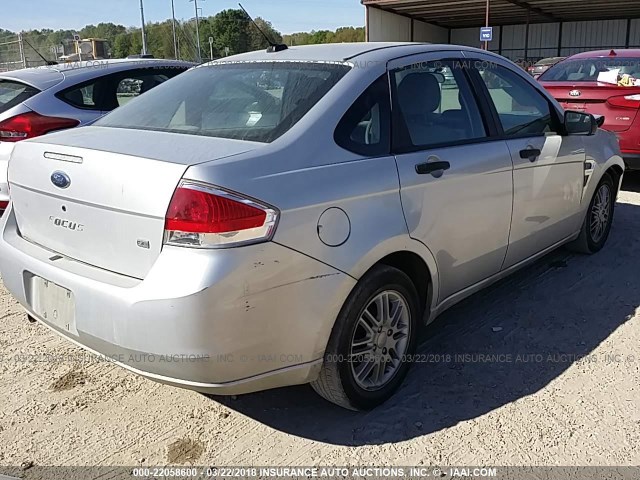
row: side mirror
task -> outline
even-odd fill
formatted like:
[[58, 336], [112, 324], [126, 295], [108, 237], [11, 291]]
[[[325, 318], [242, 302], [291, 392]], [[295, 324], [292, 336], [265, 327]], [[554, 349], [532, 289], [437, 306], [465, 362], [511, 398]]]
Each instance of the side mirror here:
[[605, 116], [603, 115], [593, 115], [596, 121], [598, 128], [602, 128], [604, 124], [605, 120]]
[[592, 115], [587, 113], [572, 111], [566, 111], [564, 121], [565, 130], [568, 135], [584, 135], [588, 136], [595, 135], [598, 129], [604, 122], [604, 116], [597, 119]]

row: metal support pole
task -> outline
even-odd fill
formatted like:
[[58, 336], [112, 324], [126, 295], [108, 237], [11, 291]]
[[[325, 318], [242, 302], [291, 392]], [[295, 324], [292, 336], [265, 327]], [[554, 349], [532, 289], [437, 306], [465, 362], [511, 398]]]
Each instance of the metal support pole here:
[[147, 46], [146, 37], [145, 24], [144, 13], [143, 0], [140, 0], [141, 22], [142, 45], [142, 54], [145, 55], [147, 54]]
[[25, 52], [23, 42], [22, 33], [19, 33], [18, 36], [19, 51], [20, 57], [23, 67], [23, 68], [27, 68], [27, 64]]
[[176, 60], [180, 59], [179, 58], [177, 41], [176, 26], [175, 11], [174, 4], [174, 0], [171, 0], [172, 20], [173, 41], [174, 45], [174, 55]]
[[[368, 42], [370, 41], [370, 25], [369, 27], [370, 15], [369, 6], [365, 6], [365, 41]], [[290, 42], [293, 42], [292, 38]]]
[[530, 19], [530, 11], [531, 10], [527, 9], [527, 18], [526, 22], [525, 39], [525, 56], [524, 54], [525, 67], [528, 60], [528, 53], [529, 41]]
[[199, 0], [193, 0], [194, 2], [195, 11], [196, 31], [196, 37], [197, 53], [196, 58], [198, 62], [202, 62], [201, 51], [201, 47], [199, 31], [199, 21], [198, 10], [197, 1]]
[[563, 22], [560, 22], [559, 27], [558, 37], [558, 41], [557, 56], [560, 57], [562, 52], [562, 47], [563, 27]]
[[[489, 27], [490, 15], [490, 0], [486, 0], [486, 12], [485, 23], [485, 27]], [[488, 51], [489, 49], [489, 42], [485, 40], [484, 45], [484, 49]]]

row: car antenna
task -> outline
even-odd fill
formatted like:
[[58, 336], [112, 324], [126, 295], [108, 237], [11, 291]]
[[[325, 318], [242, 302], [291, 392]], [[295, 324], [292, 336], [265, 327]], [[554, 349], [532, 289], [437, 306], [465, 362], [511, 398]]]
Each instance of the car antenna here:
[[57, 65], [58, 63], [59, 62], [54, 62], [46, 59], [43, 55], [41, 55], [39, 51], [25, 39], [23, 39], [23, 42], [33, 49], [36, 54], [44, 61], [47, 66]]
[[240, 3], [238, 4], [243, 11], [262, 35], [266, 39], [270, 46], [267, 50], [268, 53], [275, 53], [289, 49], [286, 44], [278, 44], [274, 42], [269, 37], [258, 25], [252, 17]]

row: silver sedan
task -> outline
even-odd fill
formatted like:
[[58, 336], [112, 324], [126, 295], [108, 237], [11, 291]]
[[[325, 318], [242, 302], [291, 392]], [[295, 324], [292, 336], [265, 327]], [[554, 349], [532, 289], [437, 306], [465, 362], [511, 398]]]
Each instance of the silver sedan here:
[[90, 351], [155, 380], [209, 393], [236, 394], [308, 382], [323, 397], [349, 409], [370, 409], [389, 398], [401, 384], [414, 358], [419, 330], [453, 304], [565, 244], [583, 253], [597, 253], [607, 242], [624, 167], [615, 135], [597, 129], [602, 120], [584, 113], [566, 111], [526, 73], [502, 57], [476, 49], [447, 45], [361, 43], [300, 47], [239, 55], [198, 67], [171, 80], [86, 127], [17, 143], [8, 168], [12, 201], [0, 227], [0, 269], [4, 283], [32, 317]]

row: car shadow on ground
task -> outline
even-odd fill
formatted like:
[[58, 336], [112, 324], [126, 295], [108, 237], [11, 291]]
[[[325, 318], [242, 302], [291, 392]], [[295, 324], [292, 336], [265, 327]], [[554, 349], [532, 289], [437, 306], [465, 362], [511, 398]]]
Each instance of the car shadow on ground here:
[[626, 191], [634, 192], [636, 193], [640, 193], [640, 171], [635, 171], [633, 172], [626, 172], [624, 177], [622, 190]]
[[[400, 391], [386, 403], [370, 412], [360, 413], [344, 410], [323, 400], [307, 386], [284, 388], [231, 398], [215, 397], [211, 399], [277, 430], [314, 440], [339, 445], [372, 445], [402, 441], [434, 432], [477, 417], [541, 390], [582, 357], [590, 355], [598, 345], [635, 314], [639, 302], [637, 286], [638, 256], [640, 249], [637, 233], [640, 229], [640, 207], [619, 202], [609, 242], [603, 251], [593, 256], [576, 255], [561, 249], [449, 310], [425, 330], [418, 352], [425, 354], [422, 362], [414, 364]], [[497, 359], [459, 358], [464, 354], [503, 356]]]

